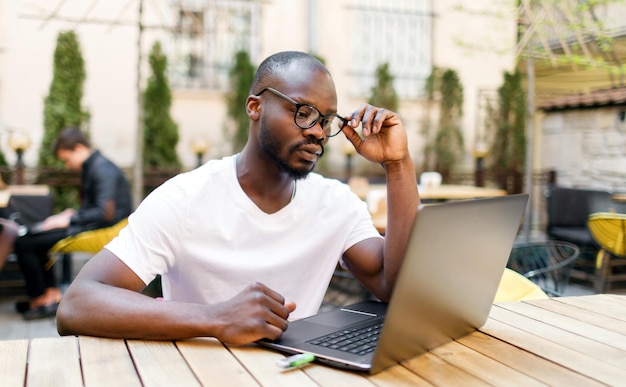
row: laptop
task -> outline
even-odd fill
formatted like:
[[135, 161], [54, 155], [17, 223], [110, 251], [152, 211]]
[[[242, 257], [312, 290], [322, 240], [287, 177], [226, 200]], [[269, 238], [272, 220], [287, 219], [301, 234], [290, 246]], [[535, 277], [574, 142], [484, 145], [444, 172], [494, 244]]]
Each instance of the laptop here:
[[[530, 195], [521, 194], [499, 197], [450, 202], [421, 206], [416, 218], [392, 298], [388, 304], [375, 301], [365, 301], [291, 322], [280, 339], [257, 341], [260, 345], [291, 354], [306, 353], [313, 354], [316, 361], [338, 367], [375, 373], [474, 331], [486, 322], [520, 225]], [[362, 332], [366, 335], [355, 342], [346, 341], [345, 336], [352, 339]]]

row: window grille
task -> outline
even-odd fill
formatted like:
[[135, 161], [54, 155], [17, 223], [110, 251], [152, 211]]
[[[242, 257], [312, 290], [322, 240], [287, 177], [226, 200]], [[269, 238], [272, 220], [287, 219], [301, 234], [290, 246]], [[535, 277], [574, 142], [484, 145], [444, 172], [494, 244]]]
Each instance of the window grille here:
[[360, 0], [354, 2], [352, 15], [354, 19], [354, 44], [352, 76], [353, 80], [353, 94], [366, 97], [374, 85], [376, 68], [383, 63], [389, 63], [391, 73], [394, 77], [394, 86], [399, 97], [412, 99], [423, 96], [424, 84], [432, 69], [432, 13], [429, 0]]

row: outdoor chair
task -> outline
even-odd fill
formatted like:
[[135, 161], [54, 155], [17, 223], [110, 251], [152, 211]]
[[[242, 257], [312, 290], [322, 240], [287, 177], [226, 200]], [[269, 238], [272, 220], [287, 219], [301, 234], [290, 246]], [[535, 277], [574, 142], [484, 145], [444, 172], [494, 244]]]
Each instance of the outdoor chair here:
[[588, 222], [588, 227], [591, 234], [595, 241], [600, 247], [596, 257], [595, 276], [594, 287], [597, 292], [603, 293], [608, 291], [612, 282], [621, 281], [626, 281], [626, 214], [607, 212], [597, 212], [589, 215]]
[[128, 222], [128, 218], [124, 218], [112, 226], [93, 230], [85, 231], [65, 238], [57, 242], [49, 251], [49, 260], [46, 265], [46, 269], [50, 270], [61, 254], [63, 262], [63, 275], [62, 282], [69, 282], [71, 275], [71, 253], [79, 252], [90, 253], [94, 254], [100, 251], [110, 241], [115, 237]]
[[519, 243], [513, 246], [507, 265], [507, 267], [521, 274], [536, 284], [546, 293], [550, 296], [562, 296], [570, 278], [570, 273], [573, 266], [580, 253], [580, 249], [573, 243], [562, 241], [542, 241], [538, 242]]
[[510, 302], [526, 300], [544, 299], [548, 299], [548, 296], [538, 285], [522, 275], [506, 267], [502, 277], [494, 299], [494, 303], [505, 302]]

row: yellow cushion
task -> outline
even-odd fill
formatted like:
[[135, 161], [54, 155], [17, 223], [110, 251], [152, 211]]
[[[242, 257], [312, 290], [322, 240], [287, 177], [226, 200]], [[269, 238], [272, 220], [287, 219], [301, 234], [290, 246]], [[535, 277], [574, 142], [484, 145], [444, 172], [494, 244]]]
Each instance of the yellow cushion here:
[[548, 295], [536, 284], [522, 275], [510, 269], [506, 268], [504, 272], [493, 303], [537, 299], [549, 299]]
[[64, 253], [79, 252], [96, 253], [100, 251], [107, 243], [113, 239], [128, 222], [126, 217], [114, 225], [109, 227], [82, 232], [72, 236], [67, 237], [59, 241], [51, 248], [50, 253]]

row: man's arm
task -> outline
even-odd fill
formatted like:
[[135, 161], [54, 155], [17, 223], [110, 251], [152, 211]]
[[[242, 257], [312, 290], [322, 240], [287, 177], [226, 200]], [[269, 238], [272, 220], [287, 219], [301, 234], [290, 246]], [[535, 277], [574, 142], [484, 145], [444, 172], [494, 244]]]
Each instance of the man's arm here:
[[[358, 153], [370, 161], [382, 164], [386, 172], [387, 190], [387, 225], [384, 241], [376, 238], [365, 240], [353, 246], [344, 253], [344, 261], [347, 267], [364, 286], [366, 286], [379, 300], [388, 301], [391, 296], [406, 249], [412, 227], [420, 202], [417, 187], [415, 167], [408, 151], [406, 131], [398, 115], [387, 110], [368, 105], [363, 105], [352, 114], [350, 127], [344, 128], [344, 132], [355, 147]], [[361, 122], [363, 137], [359, 136], [354, 129]]]
[[169, 340], [197, 337], [215, 337], [225, 343], [237, 344], [250, 343], [262, 338], [276, 339], [286, 330], [288, 314], [296, 308], [292, 303], [286, 303], [282, 296], [261, 284], [252, 284], [227, 302], [211, 305], [164, 301], [151, 298], [140, 293], [145, 287], [143, 281], [113, 253], [105, 249], [92, 257], [69, 287], [60, 304], [57, 314], [57, 327], [60, 335], [87, 335], [100, 337]]

